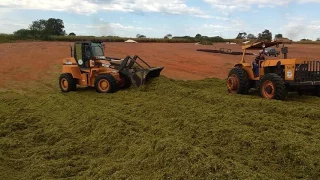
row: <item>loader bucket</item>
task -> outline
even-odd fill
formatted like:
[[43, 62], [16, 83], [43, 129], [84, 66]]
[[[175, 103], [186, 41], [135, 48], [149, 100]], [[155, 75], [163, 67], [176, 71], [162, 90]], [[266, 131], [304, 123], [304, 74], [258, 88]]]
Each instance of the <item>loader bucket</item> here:
[[147, 64], [147, 63], [137, 56], [135, 56], [132, 58], [129, 56], [127, 56], [123, 61], [119, 67], [120, 72], [125, 74], [129, 76], [131, 79], [132, 83], [136, 85], [138, 87], [145, 84], [147, 81], [153, 78], [159, 77], [161, 72], [162, 71], [164, 67], [152, 67]]
[[154, 78], [159, 77], [161, 72], [163, 69], [163, 67], [157, 67], [159, 68], [145, 69], [141, 69], [133, 73], [131, 77], [132, 83], [133, 83], [138, 87], [145, 84], [148, 81]]
[[161, 72], [162, 71], [164, 67], [156, 67], [158, 68], [153, 68], [149, 69], [149, 71], [146, 77], [146, 81], [148, 81], [150, 79], [155, 78], [160, 76]]

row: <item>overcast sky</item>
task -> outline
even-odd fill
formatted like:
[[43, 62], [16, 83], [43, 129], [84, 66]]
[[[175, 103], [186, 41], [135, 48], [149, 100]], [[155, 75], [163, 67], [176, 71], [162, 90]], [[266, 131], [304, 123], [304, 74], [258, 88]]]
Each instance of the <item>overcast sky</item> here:
[[302, 38], [317, 39], [320, 35], [320, 0], [280, 0], [276, 1], [264, 0], [155, 0], [49, 0], [0, 0], [0, 33], [11, 33], [21, 28], [27, 28], [30, 23], [34, 20], [40, 19], [59, 18], [64, 21], [67, 33], [74, 32], [78, 35], [94, 35], [98, 36], [107, 35], [115, 35], [129, 37], [133, 37], [137, 34], [142, 34], [148, 37], [163, 37], [170, 32], [174, 36], [181, 36], [185, 35], [194, 36], [198, 33], [208, 36], [221, 36], [224, 38], [235, 38], [238, 33], [243, 31], [256, 35], [266, 29], [269, 29], [273, 34], [280, 33], [294, 40], [298, 40]]

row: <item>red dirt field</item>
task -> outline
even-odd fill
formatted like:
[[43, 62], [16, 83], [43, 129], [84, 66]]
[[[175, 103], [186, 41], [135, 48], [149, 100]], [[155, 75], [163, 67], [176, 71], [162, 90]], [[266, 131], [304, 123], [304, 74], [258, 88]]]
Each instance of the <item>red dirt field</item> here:
[[[187, 80], [195, 80], [214, 77], [219, 78], [226, 78], [227, 74], [234, 64], [240, 61], [241, 56], [208, 53], [195, 51], [198, 49], [218, 49], [222, 47], [231, 49], [234, 51], [241, 51], [240, 45], [233, 45], [218, 43], [212, 46], [197, 46], [193, 44], [143, 43], [132, 44], [128, 43], [106, 43], [106, 56], [113, 57], [119, 57], [123, 58], [127, 55], [138, 55], [152, 66], [164, 66], [163, 75], [169, 78]], [[65, 42], [23, 42], [19, 43], [12, 43], [0, 44], [0, 71], [1, 75], [0, 82], [0, 86], [4, 86], [6, 82], [15, 81], [36, 81], [45, 77], [49, 77], [53, 71], [52, 67], [59, 67], [63, 58], [70, 56], [70, 50], [69, 46], [73, 43]], [[320, 46], [316, 45], [293, 45], [287, 45], [289, 48], [289, 57], [306, 57], [320, 59]], [[250, 63], [254, 58], [254, 56], [247, 56]]]

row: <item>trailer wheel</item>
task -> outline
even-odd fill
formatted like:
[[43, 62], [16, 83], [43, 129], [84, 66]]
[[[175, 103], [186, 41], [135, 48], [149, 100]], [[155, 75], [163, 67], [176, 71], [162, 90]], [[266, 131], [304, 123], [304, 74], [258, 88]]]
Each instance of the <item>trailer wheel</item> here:
[[250, 84], [247, 73], [244, 69], [238, 67], [234, 67], [230, 72], [227, 79], [227, 88], [229, 93], [238, 94], [247, 94], [250, 88]]
[[266, 74], [261, 80], [260, 87], [260, 93], [263, 98], [270, 99], [282, 100], [285, 98], [286, 94], [286, 88], [282, 79], [278, 74], [272, 73], [268, 73], [270, 74]]
[[68, 92], [76, 90], [76, 86], [77, 84], [76, 79], [73, 78], [72, 74], [68, 73], [63, 73], [65, 74], [61, 74], [59, 78], [59, 86], [61, 91], [64, 92]]
[[130, 87], [131, 87], [132, 83], [132, 82], [129, 76], [126, 75], [121, 73], [120, 75], [121, 81], [119, 87], [121, 89], [126, 89]]
[[115, 79], [112, 75], [108, 74], [102, 74], [98, 76], [97, 76], [94, 85], [95, 83], [95, 88], [97, 92], [102, 93], [112, 93], [116, 91], [117, 89], [117, 84]]

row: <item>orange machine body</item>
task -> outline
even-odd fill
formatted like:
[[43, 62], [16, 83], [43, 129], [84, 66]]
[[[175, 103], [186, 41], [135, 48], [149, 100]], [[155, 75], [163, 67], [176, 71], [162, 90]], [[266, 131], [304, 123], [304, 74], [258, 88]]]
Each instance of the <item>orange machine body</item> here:
[[94, 82], [97, 76], [101, 74], [109, 74], [113, 76], [117, 82], [118, 85], [121, 81], [121, 77], [120, 79], [119, 71], [110, 67], [112, 67], [110, 63], [106, 60], [90, 60], [90, 68], [80, 68], [76, 61], [74, 57], [71, 57], [63, 59], [62, 72], [63, 73], [68, 73], [72, 74], [73, 78], [77, 80], [77, 84], [81, 86], [87, 86], [94, 87]]
[[[296, 91], [300, 94], [307, 93], [311, 93], [320, 96], [320, 60], [312, 60], [308, 58], [287, 58], [288, 48], [283, 46], [281, 49], [281, 53], [283, 54], [283, 58], [279, 59], [267, 59], [263, 56], [266, 48], [274, 46], [278, 47], [281, 42], [262, 42], [260, 41], [247, 44], [242, 46], [243, 54], [240, 63], [235, 64], [229, 73], [226, 83], [227, 83], [227, 88], [230, 93], [243, 94], [247, 94], [252, 88], [259, 90], [262, 97], [269, 99], [276, 99], [281, 100], [285, 98], [288, 92], [292, 92]], [[261, 50], [259, 56], [250, 58], [250, 60], [245, 58], [247, 50]]]

